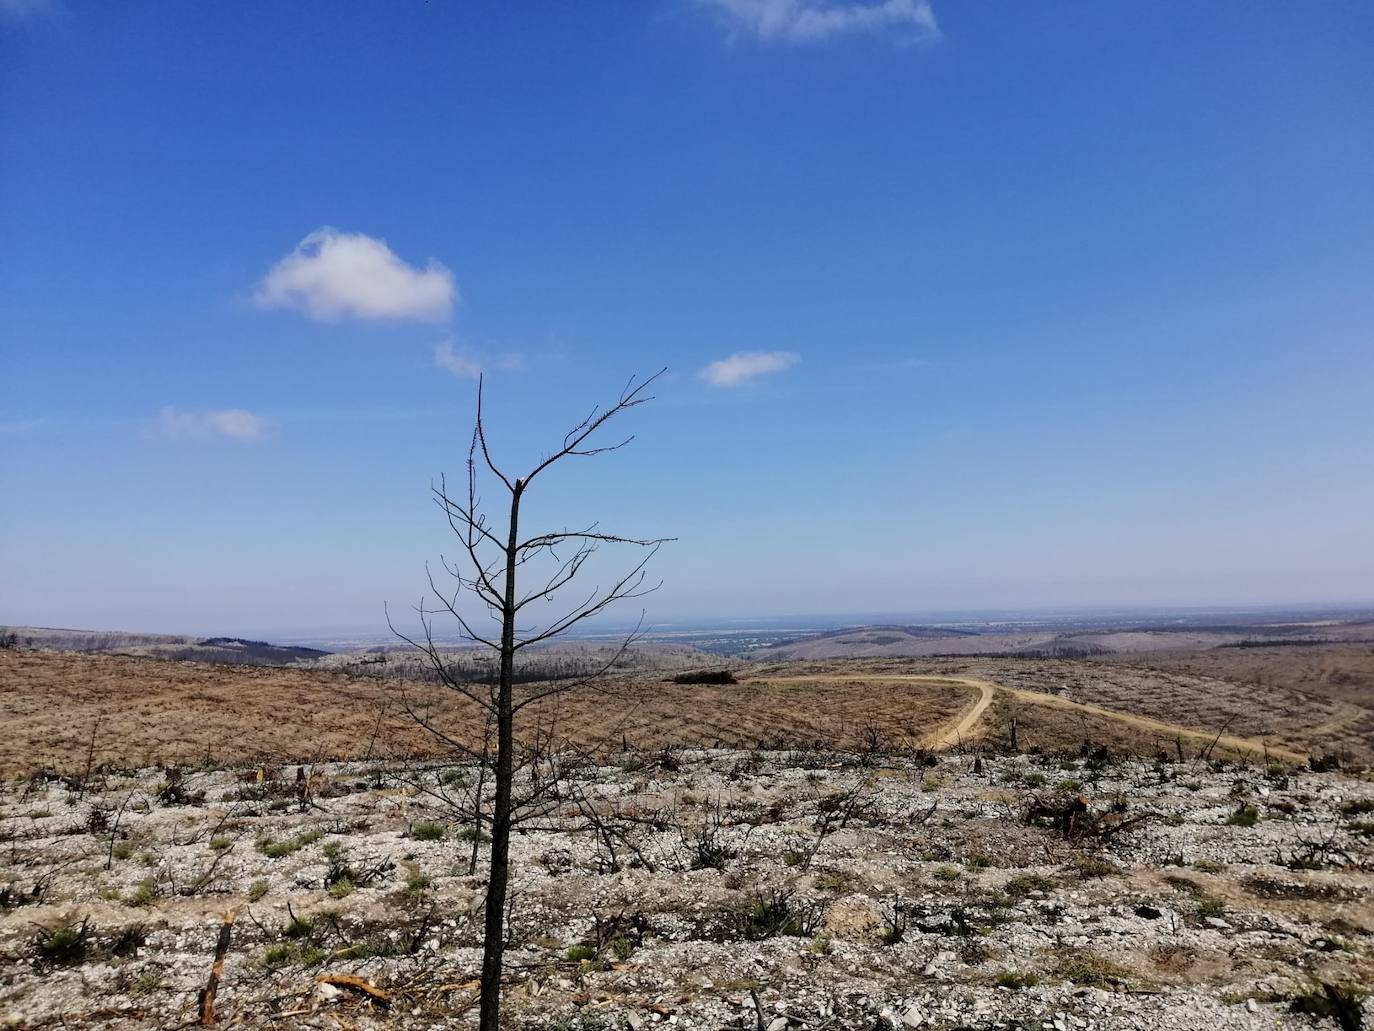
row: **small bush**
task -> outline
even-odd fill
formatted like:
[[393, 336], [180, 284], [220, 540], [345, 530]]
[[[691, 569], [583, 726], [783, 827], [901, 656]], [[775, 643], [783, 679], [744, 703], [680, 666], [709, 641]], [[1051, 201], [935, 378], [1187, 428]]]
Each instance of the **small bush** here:
[[233, 845], [232, 839], [222, 836], [211, 838], [208, 844], [210, 849], [214, 851], [220, 852], [229, 850]]
[[114, 859], [122, 861], [129, 859], [133, 852], [133, 845], [129, 842], [116, 842], [112, 849], [111, 854]]
[[757, 941], [782, 936], [813, 937], [820, 924], [823, 913], [820, 906], [799, 901], [789, 889], [773, 889], [758, 895], [744, 906], [727, 912], [727, 923], [738, 936], [749, 941]]
[[1048, 893], [1054, 890], [1056, 883], [1052, 878], [1041, 874], [1029, 873], [1015, 876], [1008, 881], [1004, 887], [1004, 892], [1014, 898], [1023, 899], [1035, 893]]
[[995, 983], [1000, 987], [1016, 990], [1020, 990], [1036, 986], [1039, 982], [1039, 978], [1035, 973], [1021, 972], [1004, 972], [996, 976]]
[[257, 879], [249, 886], [248, 893], [248, 898], [250, 902], [256, 902], [260, 900], [267, 894], [270, 889], [270, 883], [265, 879]]
[[257, 842], [256, 847], [259, 852], [270, 858], [282, 858], [293, 854], [320, 840], [324, 835], [325, 831], [318, 829], [310, 829], [288, 839], [273, 839], [269, 837], [260, 838]]
[[425, 841], [440, 841], [446, 836], [447, 828], [443, 821], [421, 820], [416, 822], [411, 826], [410, 837], [416, 840]]
[[1075, 874], [1083, 880], [1087, 880], [1119, 875], [1122, 871], [1116, 864], [1107, 859], [1097, 856], [1083, 856], [1073, 859], [1067, 866], [1067, 872]]
[[732, 672], [725, 670], [723, 671], [697, 671], [678, 674], [670, 678], [674, 684], [732, 685], [739, 682]]
[[1260, 818], [1259, 811], [1253, 806], [1243, 804], [1227, 818], [1226, 824], [1230, 826], [1245, 827], [1253, 827], [1258, 823]]
[[140, 881], [125, 900], [126, 904], [132, 907], [140, 907], [151, 903], [158, 895], [156, 880], [150, 877]]
[[85, 958], [88, 942], [88, 923], [84, 920], [80, 925], [66, 924], [50, 929], [41, 929], [35, 941], [35, 949], [39, 959], [45, 963], [55, 965], [70, 965], [80, 962]]

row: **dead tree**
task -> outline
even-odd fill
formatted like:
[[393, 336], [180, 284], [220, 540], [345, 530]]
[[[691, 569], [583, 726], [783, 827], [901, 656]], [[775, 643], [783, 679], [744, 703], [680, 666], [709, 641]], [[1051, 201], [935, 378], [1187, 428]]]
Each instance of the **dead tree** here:
[[[493, 461], [483, 420], [481, 379], [478, 387], [475, 423], [467, 460], [468, 485], [465, 495], [451, 496], [442, 477], [432, 494], [461, 545], [459, 561], [440, 560], [450, 582], [442, 586], [427, 565], [430, 594], [416, 608], [423, 633], [408, 637], [387, 620], [392, 632], [421, 652], [439, 683], [476, 705], [495, 728], [495, 750], [478, 753], [448, 734], [425, 712], [406, 705], [421, 725], [491, 770], [490, 869], [485, 901], [483, 962], [480, 993], [480, 1029], [498, 1031], [509, 880], [509, 847], [512, 828], [518, 820], [546, 817], [554, 811], [563, 795], [552, 736], [537, 733], [534, 744], [521, 749], [515, 731], [522, 711], [534, 703], [584, 687], [609, 671], [638, 637], [638, 629], [629, 634], [615, 654], [584, 676], [515, 690], [516, 658], [523, 650], [561, 636], [618, 601], [644, 596], [659, 585], [647, 583], [646, 565], [667, 538], [634, 538], [604, 531], [596, 523], [578, 530], [561, 529], [522, 536], [520, 507], [533, 482], [550, 467], [568, 458], [602, 454], [624, 448], [634, 437], [600, 446], [591, 439], [611, 420], [651, 399], [644, 392], [662, 371], [641, 382], [632, 378], [612, 405], [594, 410], [565, 435], [560, 445], [523, 476], [510, 476]], [[599, 549], [610, 544], [640, 549], [642, 556], [605, 588], [595, 588], [571, 608], [557, 608], [559, 591], [571, 584]], [[496, 677], [484, 679], [450, 661], [434, 637], [434, 616], [451, 617], [459, 638], [492, 651], [499, 659]], [[487, 519], [477, 485], [488, 477], [495, 478], [506, 515], [504, 523]], [[535, 618], [542, 609], [557, 614]]]

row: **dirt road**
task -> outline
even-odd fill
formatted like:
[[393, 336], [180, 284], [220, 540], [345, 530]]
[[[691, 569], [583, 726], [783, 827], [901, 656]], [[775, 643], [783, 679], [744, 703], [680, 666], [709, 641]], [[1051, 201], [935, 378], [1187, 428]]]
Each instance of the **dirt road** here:
[[1055, 695], [1018, 688], [1010, 688], [983, 679], [945, 675], [890, 674], [832, 675], [756, 678], [752, 682], [818, 681], [831, 682], [894, 681], [918, 683], [954, 683], [977, 690], [978, 694], [959, 714], [952, 723], [927, 735], [921, 744], [925, 747], [939, 750], [955, 746], [970, 737], [988, 707], [999, 693], [1029, 704], [1086, 713], [1118, 721], [1134, 728], [1169, 737], [1180, 737], [1190, 741], [1210, 743], [1215, 739], [1218, 747], [1240, 752], [1266, 752], [1274, 758], [1300, 763], [1307, 761], [1306, 754], [1259, 740], [1200, 730], [1066, 699]]

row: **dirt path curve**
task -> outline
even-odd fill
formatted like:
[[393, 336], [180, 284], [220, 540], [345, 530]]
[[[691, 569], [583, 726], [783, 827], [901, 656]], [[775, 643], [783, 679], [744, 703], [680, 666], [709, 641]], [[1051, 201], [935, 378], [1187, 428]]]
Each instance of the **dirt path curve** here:
[[1308, 758], [1306, 754], [1259, 740], [1201, 730], [1122, 712], [1087, 703], [1078, 702], [1055, 695], [1021, 688], [1011, 688], [983, 679], [951, 675], [891, 674], [868, 674], [848, 675], [824, 674], [807, 676], [749, 678], [758, 682], [848, 682], [877, 680], [922, 683], [954, 683], [977, 690], [979, 695], [967, 705], [950, 724], [927, 735], [922, 743], [926, 748], [941, 749], [953, 747], [969, 736], [998, 692], [1027, 703], [1094, 715], [1114, 720], [1138, 729], [1209, 744], [1216, 738], [1217, 746], [1240, 752], [1267, 752], [1272, 757], [1302, 764]]

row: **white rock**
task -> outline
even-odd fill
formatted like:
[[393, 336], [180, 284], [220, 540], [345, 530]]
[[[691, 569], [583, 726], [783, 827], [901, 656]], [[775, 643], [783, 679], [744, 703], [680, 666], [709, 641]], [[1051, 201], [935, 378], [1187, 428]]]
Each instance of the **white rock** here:
[[785, 1016], [780, 1016], [773, 1019], [767, 1026], [767, 1031], [782, 1031], [789, 1026], [789, 1019]]

